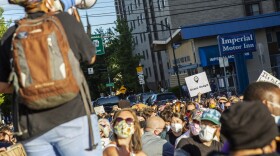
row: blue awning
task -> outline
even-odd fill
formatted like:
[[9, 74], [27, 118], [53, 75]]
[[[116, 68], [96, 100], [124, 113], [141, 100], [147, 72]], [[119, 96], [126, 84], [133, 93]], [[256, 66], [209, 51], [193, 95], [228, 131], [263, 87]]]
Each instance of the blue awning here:
[[188, 26], [184, 27], [181, 28], [181, 33], [182, 39], [186, 39], [184, 40], [190, 39], [217, 35], [236, 32], [250, 30], [265, 28], [269, 27], [278, 26], [280, 25], [280, 12], [274, 12], [276, 13], [265, 14], [254, 16], [249, 16], [241, 18], [237, 18], [237, 19], [214, 22], [197, 25]]
[[[200, 60], [201, 64], [199, 64], [203, 67], [209, 66], [212, 65], [219, 65], [219, 52], [218, 45], [211, 45], [213, 46], [200, 47], [198, 48]], [[253, 57], [252, 52], [245, 52], [244, 55], [245, 59], [252, 59]], [[230, 62], [235, 62], [234, 57], [234, 55], [227, 55], [229, 63]]]

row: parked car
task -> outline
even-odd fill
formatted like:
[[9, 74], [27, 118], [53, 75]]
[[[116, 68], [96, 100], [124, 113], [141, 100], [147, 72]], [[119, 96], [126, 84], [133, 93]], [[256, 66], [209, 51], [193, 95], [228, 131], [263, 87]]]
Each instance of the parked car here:
[[149, 98], [148, 97], [147, 103], [149, 106], [154, 105], [159, 105], [163, 104], [168, 101], [172, 101], [178, 99], [175, 95], [174, 93], [170, 92], [166, 93], [162, 93], [154, 94]]
[[114, 105], [118, 105], [120, 100], [121, 99], [117, 96], [109, 96], [107, 97], [102, 97], [95, 100], [93, 104], [94, 107], [101, 106], [103, 105], [105, 111], [107, 112], [111, 112]]
[[129, 95], [128, 97], [127, 95], [126, 101], [127, 99], [130, 103], [130, 106], [132, 106], [137, 103], [139, 102], [137, 96], [135, 95]]
[[149, 92], [145, 93], [141, 93], [137, 95], [138, 102], [140, 102], [146, 104], [147, 103], [147, 99], [153, 95], [155, 93]]

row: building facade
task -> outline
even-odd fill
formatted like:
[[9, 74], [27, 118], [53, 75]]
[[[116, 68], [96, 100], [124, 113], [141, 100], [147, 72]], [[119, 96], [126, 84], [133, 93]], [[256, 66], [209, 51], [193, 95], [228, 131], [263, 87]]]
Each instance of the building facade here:
[[[164, 74], [164, 79], [167, 87], [173, 87], [178, 85], [178, 81], [174, 70], [175, 62], [177, 63], [180, 83], [184, 85], [184, 78], [202, 71], [206, 71], [208, 77], [217, 87], [216, 91], [221, 91], [226, 89], [236, 93], [245, 88], [240, 88], [240, 80], [234, 56], [228, 56], [229, 60], [229, 66], [224, 69], [219, 67], [219, 52], [217, 38], [220, 35], [231, 33], [238, 33], [242, 31], [254, 31], [256, 46], [256, 50], [250, 53], [246, 53], [245, 60], [245, 64], [248, 74], [248, 82], [252, 82], [257, 79], [262, 70], [266, 70], [279, 78], [280, 74], [280, 40], [279, 23], [277, 21], [280, 8], [280, 0], [215, 0], [211, 1], [201, 0], [178, 0], [174, 1], [168, 0], [141, 0], [140, 4], [143, 4], [145, 22], [141, 28], [135, 28], [134, 33], [138, 31], [143, 32], [147, 27], [147, 32], [148, 40], [146, 45], [150, 48], [149, 54], [155, 55], [155, 59], [150, 62], [147, 60], [142, 60], [143, 65], [153, 67], [154, 77], [146, 80], [156, 80], [161, 81]], [[126, 20], [137, 19], [137, 15], [133, 18], [131, 14]], [[128, 1], [133, 7], [135, 1]], [[136, 47], [136, 51], [142, 51], [142, 49]], [[144, 47], [142, 44], [137, 47]], [[177, 58], [174, 59], [174, 52]], [[132, 21], [131, 26], [135, 26]], [[160, 68], [161, 64], [165, 67]]]

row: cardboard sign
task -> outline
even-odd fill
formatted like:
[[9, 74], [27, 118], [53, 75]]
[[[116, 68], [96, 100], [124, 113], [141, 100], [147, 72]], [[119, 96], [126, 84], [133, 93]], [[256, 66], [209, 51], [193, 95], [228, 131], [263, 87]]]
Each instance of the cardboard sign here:
[[279, 88], [280, 86], [280, 80], [275, 77], [267, 72], [263, 70], [258, 79], [257, 82], [262, 81], [269, 82], [274, 84], [278, 86]]
[[95, 113], [97, 114], [101, 114], [105, 113], [104, 107], [102, 106], [97, 106], [99, 107], [94, 107]]
[[210, 92], [211, 90], [208, 79], [205, 72], [203, 72], [201, 73], [187, 77], [185, 79], [186, 83], [188, 87], [189, 92], [191, 97], [197, 96], [199, 92], [200, 93], [202, 94], [205, 93]]

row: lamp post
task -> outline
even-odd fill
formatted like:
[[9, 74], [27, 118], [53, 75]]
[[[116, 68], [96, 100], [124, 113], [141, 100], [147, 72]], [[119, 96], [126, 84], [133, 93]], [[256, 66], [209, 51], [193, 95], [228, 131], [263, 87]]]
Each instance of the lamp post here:
[[173, 70], [175, 71], [177, 78], [177, 82], [178, 82], [180, 97], [178, 98], [182, 98], [182, 91], [180, 81], [178, 70], [177, 60], [176, 57], [175, 52], [174, 43], [171, 30], [170, 27], [170, 26], [162, 24], [156, 23], [152, 23], [154, 24], [148, 24], [151, 25], [160, 25], [166, 27], [169, 31], [169, 35], [171, 40], [171, 44], [174, 60], [174, 66]]

